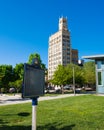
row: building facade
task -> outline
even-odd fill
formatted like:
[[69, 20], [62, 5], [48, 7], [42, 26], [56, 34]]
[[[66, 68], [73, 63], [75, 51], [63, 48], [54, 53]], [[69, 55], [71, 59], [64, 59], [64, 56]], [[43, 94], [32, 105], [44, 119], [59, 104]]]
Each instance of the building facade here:
[[84, 56], [81, 58], [88, 59], [95, 60], [96, 76], [96, 93], [99, 94], [104, 94], [104, 55], [95, 55], [91, 56]]
[[77, 49], [73, 49], [71, 50], [72, 58], [72, 63], [77, 64], [78, 64], [78, 50]]
[[72, 61], [71, 56], [71, 44], [70, 33], [68, 29], [67, 18], [60, 18], [59, 21], [59, 28], [58, 32], [57, 32], [49, 37], [49, 41], [48, 54], [48, 80], [52, 79], [52, 77], [56, 69], [59, 64], [61, 65], [65, 65], [64, 66], [68, 64]]

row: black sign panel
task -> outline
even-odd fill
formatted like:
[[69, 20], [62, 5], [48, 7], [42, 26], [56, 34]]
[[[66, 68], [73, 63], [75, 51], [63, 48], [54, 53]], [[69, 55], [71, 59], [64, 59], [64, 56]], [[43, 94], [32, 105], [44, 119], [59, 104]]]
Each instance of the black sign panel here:
[[45, 73], [44, 70], [37, 68], [33, 65], [25, 64], [24, 65], [24, 75], [23, 90], [22, 97], [25, 98], [23, 97], [29, 98], [33, 98], [44, 94], [45, 77]]

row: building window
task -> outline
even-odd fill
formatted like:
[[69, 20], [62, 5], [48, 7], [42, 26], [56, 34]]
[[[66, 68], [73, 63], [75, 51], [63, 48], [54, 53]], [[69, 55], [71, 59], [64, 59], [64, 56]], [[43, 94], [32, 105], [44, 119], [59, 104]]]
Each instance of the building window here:
[[98, 85], [102, 85], [102, 73], [100, 72], [98, 72]]
[[101, 65], [102, 63], [103, 62], [99, 61], [97, 63], [97, 69], [101, 69]]

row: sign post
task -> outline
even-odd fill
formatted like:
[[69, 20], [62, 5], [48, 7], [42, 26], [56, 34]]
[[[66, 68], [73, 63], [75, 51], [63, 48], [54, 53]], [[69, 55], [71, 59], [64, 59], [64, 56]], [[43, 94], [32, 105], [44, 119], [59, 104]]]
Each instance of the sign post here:
[[32, 130], [36, 130], [36, 110], [37, 102], [38, 104], [37, 98], [33, 98], [32, 101]]
[[32, 130], [36, 130], [36, 107], [38, 104], [38, 98], [40, 95], [44, 95], [44, 91], [45, 79], [45, 73], [43, 69], [41, 69], [39, 62], [37, 58], [34, 58], [32, 64], [30, 65], [25, 63], [24, 66], [24, 77], [23, 82], [23, 86], [22, 90], [23, 88], [22, 97], [25, 98], [31, 98], [32, 100]]

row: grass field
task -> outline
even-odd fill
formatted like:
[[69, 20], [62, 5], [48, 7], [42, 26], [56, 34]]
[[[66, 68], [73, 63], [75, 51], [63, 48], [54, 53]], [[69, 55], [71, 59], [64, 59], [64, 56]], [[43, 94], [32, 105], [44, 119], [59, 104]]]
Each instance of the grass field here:
[[[87, 95], [83, 96], [76, 96], [67, 98], [44, 101], [40, 101], [38, 104], [37, 109], [37, 130], [104, 130], [104, 97], [102, 96]], [[0, 106], [0, 130], [31, 130], [31, 124], [32, 108], [31, 103], [26, 103], [24, 104], [18, 104], [14, 105]]]

